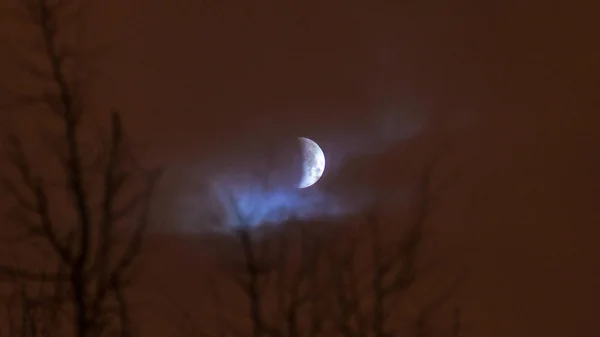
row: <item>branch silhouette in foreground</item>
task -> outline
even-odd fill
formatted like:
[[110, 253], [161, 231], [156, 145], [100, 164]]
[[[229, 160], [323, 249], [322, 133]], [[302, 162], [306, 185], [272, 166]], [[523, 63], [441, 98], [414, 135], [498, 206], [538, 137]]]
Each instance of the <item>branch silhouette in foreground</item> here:
[[220, 233], [219, 240], [226, 250], [219, 258], [218, 265], [226, 265], [225, 271], [218, 269], [211, 286], [213, 310], [217, 310], [214, 322], [217, 326], [215, 332], [207, 335], [233, 336], [250, 335], [258, 337], [309, 337], [321, 335], [324, 331], [324, 316], [322, 310], [319, 282], [319, 239], [311, 232], [306, 223], [299, 221], [290, 221], [284, 225], [275, 223], [254, 226], [246, 222], [244, 216], [235, 206], [235, 202], [230, 202], [227, 208], [235, 224]]
[[403, 222], [391, 220], [383, 221], [374, 209], [367, 213], [364, 221], [353, 231], [349, 231], [336, 247], [326, 250], [328, 291], [329, 314], [334, 332], [345, 337], [362, 337], [367, 336], [386, 337], [400, 335], [422, 336], [429, 335], [429, 322], [434, 314], [455, 292], [458, 282], [428, 303], [416, 313], [406, 313], [416, 304], [406, 301], [420, 277], [419, 259], [422, 250], [426, 223], [438, 196], [432, 189], [433, 170], [437, 164], [437, 156], [422, 171], [413, 192], [408, 214]]
[[[59, 163], [63, 177], [43, 177], [47, 170], [40, 168], [26, 150], [22, 138], [11, 132], [7, 137], [7, 156], [14, 169], [13, 175], [5, 174], [3, 181], [6, 190], [12, 197], [14, 203], [5, 220], [16, 226], [22, 240], [41, 244], [41, 254], [47, 255], [51, 252], [54, 263], [59, 263], [58, 271], [47, 273], [38, 268], [9, 265], [0, 265], [0, 274], [16, 282], [23, 289], [34, 287], [43, 290], [32, 299], [43, 301], [58, 288], [59, 307], [70, 314], [64, 319], [77, 337], [98, 336], [114, 331], [125, 337], [132, 333], [125, 292], [131, 280], [131, 273], [142, 246], [144, 235], [149, 224], [149, 208], [155, 185], [161, 171], [140, 169], [128, 148], [119, 112], [112, 111], [106, 137], [98, 137], [94, 148], [85, 147], [80, 137], [86, 132], [83, 123], [85, 113], [82, 102], [80, 83], [68, 77], [66, 68], [72, 54], [69, 48], [59, 43], [59, 12], [69, 1], [53, 3], [45, 0], [26, 1], [27, 12], [41, 35], [42, 54], [48, 62], [49, 69], [38, 69], [33, 65], [24, 69], [33, 80], [50, 79], [52, 86], [36, 100], [23, 101], [20, 97], [13, 97], [18, 104], [33, 103], [60, 128], [53, 133], [50, 129], [42, 134], [48, 150]], [[21, 303], [29, 303], [32, 295], [22, 290]], [[64, 215], [63, 209], [69, 210], [69, 216]]]
[[289, 221], [285, 228], [272, 230], [262, 238], [257, 239], [253, 228], [243, 226], [236, 229], [236, 237], [241, 247], [241, 262], [234, 277], [248, 303], [248, 312], [254, 336], [284, 337], [310, 337], [319, 336], [323, 333], [325, 323], [320, 283], [319, 239], [310, 232], [306, 223]]
[[8, 296], [3, 300], [6, 317], [6, 332], [9, 337], [35, 337], [39, 336], [50, 337], [59, 335], [61, 321], [60, 319], [64, 313], [61, 309], [64, 293], [61, 282], [42, 282], [33, 287], [26, 282], [20, 281], [14, 277], [12, 280], [14, 286]]
[[[428, 291], [428, 295], [433, 297], [420, 304], [410, 300], [417, 284], [424, 278], [420, 264], [427, 221], [434, 210], [444, 184], [433, 184], [433, 170], [438, 164], [437, 157], [420, 172], [405, 215], [398, 218], [384, 219], [374, 210], [360, 216], [330, 220], [289, 221], [282, 224], [266, 224], [255, 226], [246, 223], [242, 214], [234, 206], [227, 208], [236, 225], [229, 227], [222, 243], [226, 253], [216, 262], [234, 266], [227, 269], [225, 274], [215, 273], [212, 278], [213, 299], [210, 312], [216, 316], [203, 323], [203, 336], [305, 337], [336, 335], [347, 337], [368, 337], [458, 335], [461, 329], [459, 318], [455, 318], [454, 326], [443, 329], [432, 328], [436, 315], [451, 298], [460, 282], [460, 278], [449, 287], [439, 293]], [[213, 325], [217, 326], [213, 333], [209, 332]], [[232, 280], [235, 287], [228, 285]]]

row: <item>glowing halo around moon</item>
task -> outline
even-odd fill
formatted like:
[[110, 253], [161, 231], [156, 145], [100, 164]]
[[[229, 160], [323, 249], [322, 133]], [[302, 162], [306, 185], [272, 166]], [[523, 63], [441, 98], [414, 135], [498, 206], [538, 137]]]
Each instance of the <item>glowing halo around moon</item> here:
[[302, 189], [309, 187], [315, 184], [320, 179], [324, 172], [325, 168], [325, 162], [326, 162], [324, 153], [317, 143], [310, 139], [303, 137], [299, 137], [298, 139], [301, 145], [302, 155], [302, 177], [297, 187]]

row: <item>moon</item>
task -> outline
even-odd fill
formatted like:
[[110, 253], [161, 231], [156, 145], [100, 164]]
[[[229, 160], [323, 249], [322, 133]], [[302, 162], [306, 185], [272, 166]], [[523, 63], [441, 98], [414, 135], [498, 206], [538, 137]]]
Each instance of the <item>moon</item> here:
[[301, 145], [303, 161], [302, 168], [302, 177], [298, 186], [298, 188], [306, 188], [312, 186], [320, 179], [324, 172], [325, 168], [325, 157], [324, 153], [317, 143], [310, 139], [303, 137], [299, 137], [298, 139]]

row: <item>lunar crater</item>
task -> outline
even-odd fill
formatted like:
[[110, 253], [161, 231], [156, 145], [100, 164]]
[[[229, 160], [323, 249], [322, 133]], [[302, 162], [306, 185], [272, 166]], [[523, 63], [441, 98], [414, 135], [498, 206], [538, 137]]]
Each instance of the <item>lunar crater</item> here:
[[302, 178], [298, 186], [300, 188], [306, 188], [312, 186], [320, 179], [324, 172], [325, 168], [325, 158], [324, 153], [317, 143], [310, 139], [304, 137], [300, 137], [299, 140], [301, 144], [303, 160], [303, 173]]

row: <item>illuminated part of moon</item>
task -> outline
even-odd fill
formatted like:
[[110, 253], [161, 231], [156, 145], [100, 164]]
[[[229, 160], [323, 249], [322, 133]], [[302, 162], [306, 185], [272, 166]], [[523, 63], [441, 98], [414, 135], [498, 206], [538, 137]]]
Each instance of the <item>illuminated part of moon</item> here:
[[320, 179], [324, 172], [325, 168], [325, 157], [324, 153], [317, 143], [310, 139], [302, 137], [298, 137], [301, 144], [303, 163], [303, 172], [301, 180], [297, 188], [306, 188], [312, 186]]

